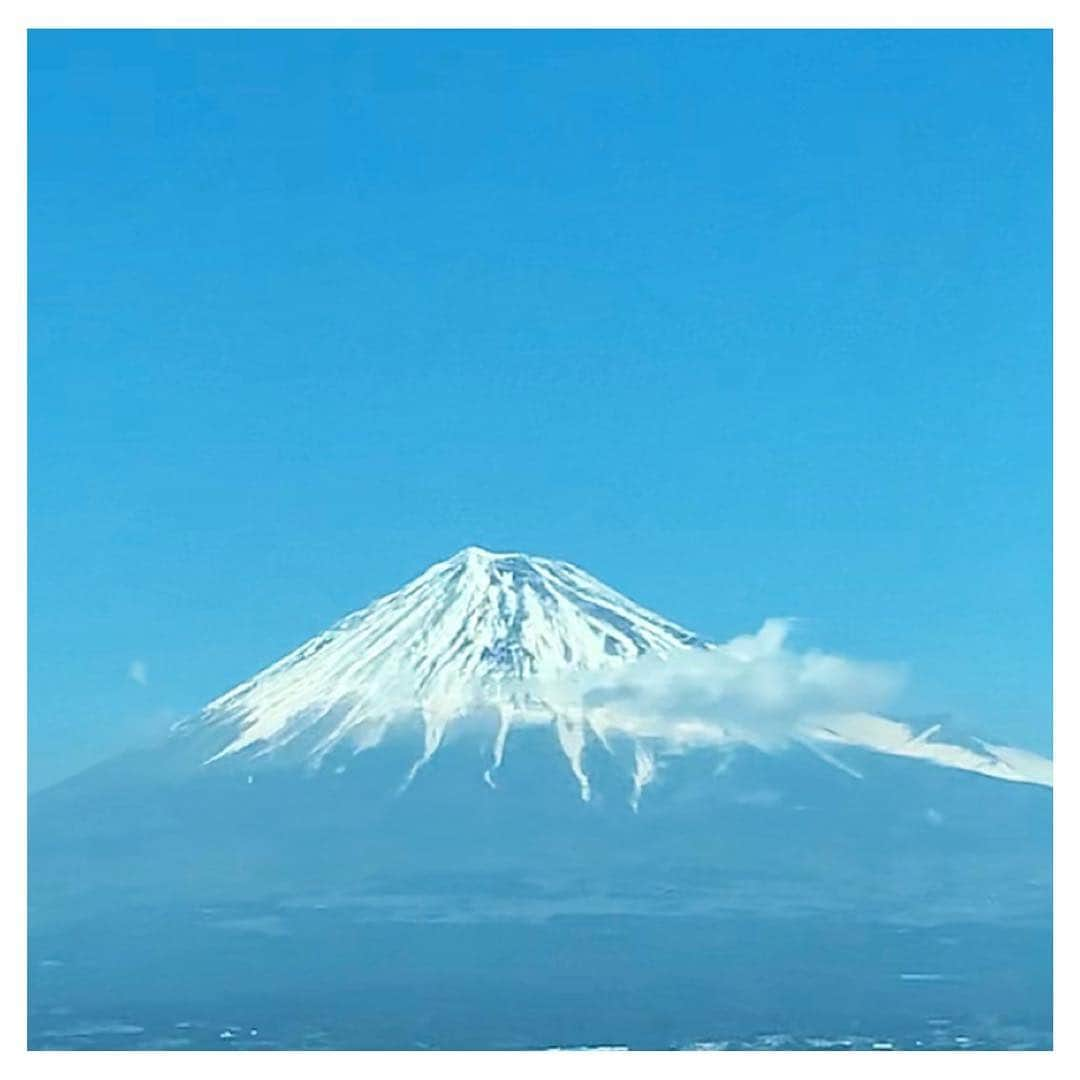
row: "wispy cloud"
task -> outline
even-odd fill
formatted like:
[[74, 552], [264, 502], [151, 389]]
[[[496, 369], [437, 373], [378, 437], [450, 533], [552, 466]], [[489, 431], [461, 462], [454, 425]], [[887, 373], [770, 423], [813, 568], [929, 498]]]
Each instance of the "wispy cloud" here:
[[134, 682], [142, 686], [147, 686], [149, 682], [149, 669], [146, 661], [139, 659], [135, 659], [131, 661], [128, 670], [128, 677]]
[[740, 636], [710, 650], [693, 650], [661, 658], [648, 656], [612, 670], [584, 673], [560, 686], [544, 686], [545, 698], [561, 697], [564, 705], [582, 710], [591, 726], [602, 731], [605, 727], [675, 747], [743, 742], [769, 749], [782, 746], [806, 727], [833, 715], [882, 709], [894, 696], [904, 681], [904, 669], [899, 665], [859, 661], [815, 650], [799, 651], [787, 644], [793, 619], [769, 619], [756, 634]]
[[[623, 666], [585, 673], [561, 682], [533, 686], [551, 705], [576, 720], [576, 742], [563, 744], [576, 772], [582, 772], [581, 733], [587, 727], [608, 747], [628, 736], [635, 745], [634, 791], [631, 802], [635, 807], [665, 758], [699, 748], [711, 748], [725, 753], [739, 746], [752, 746], [770, 753], [798, 743], [841, 770], [859, 778], [859, 771], [839, 756], [846, 747], [858, 747], [1003, 778], [1051, 786], [1052, 762], [1028, 752], [975, 740], [939, 741], [940, 723], [918, 731], [883, 714], [906, 680], [903, 665], [861, 661], [815, 650], [800, 651], [788, 643], [793, 619], [770, 619], [757, 632], [705, 650], [689, 650], [662, 657], [648, 655]], [[582, 778], [582, 798], [588, 798], [588, 783]]]

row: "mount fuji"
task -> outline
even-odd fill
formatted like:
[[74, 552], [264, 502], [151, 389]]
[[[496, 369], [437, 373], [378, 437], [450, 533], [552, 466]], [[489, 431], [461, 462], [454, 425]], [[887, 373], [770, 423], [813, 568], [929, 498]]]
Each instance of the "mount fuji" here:
[[[177, 724], [162, 743], [138, 748], [36, 796], [30, 803], [35, 866], [64, 896], [72, 890], [67, 868], [103, 835], [110, 849], [139, 853], [130, 874], [87, 864], [77, 880], [105, 877], [130, 889], [170, 881], [170, 888], [250, 891], [254, 879], [238, 880], [231, 867], [259, 859], [258, 889], [277, 889], [284, 879], [345, 887], [367, 877], [452, 865], [518, 873], [572, 866], [597, 876], [674, 858], [729, 885], [770, 866], [769, 876], [809, 874], [836, 896], [855, 879], [877, 891], [882, 858], [924, 866], [943, 858], [938, 884], [965, 885], [956, 868], [989, 845], [1007, 862], [1032, 862], [1023, 880], [1047, 878], [1051, 764], [1035, 753], [971, 737], [950, 737], [938, 723], [914, 727], [876, 710], [893, 689], [894, 669], [789, 647], [789, 620], [768, 620], [759, 631], [718, 645], [644, 608], [570, 563], [471, 547], [433, 566], [403, 588], [352, 614]], [[974, 872], [982, 889], [989, 863]]]
[[[645, 609], [568, 562], [468, 548], [333, 626], [180, 722], [162, 739], [116, 757], [31, 797], [29, 881], [34, 1023], [44, 1046], [58, 1010], [76, 1009], [106, 1024], [101, 1005], [138, 990], [135, 1027], [170, 1026], [195, 1001], [210, 1015], [224, 1002], [262, 1002], [273, 989], [291, 1022], [301, 983], [317, 1028], [355, 999], [384, 1016], [386, 1029], [357, 1028], [350, 1012], [337, 1046], [408, 1045], [420, 1030], [437, 1045], [542, 1045], [637, 1038], [652, 1047], [715, 1037], [717, 1010], [760, 983], [763, 994], [737, 1023], [754, 1026], [799, 1013], [818, 991], [797, 989], [799, 964], [811, 973], [839, 964], [833, 984], [859, 988], [828, 1024], [874, 999], [881, 961], [831, 959], [849, 947], [853, 927], [873, 926], [874, 956], [889, 957], [901, 932], [914, 951], [902, 972], [937, 962], [938, 940], [974, 940], [964, 977], [972, 1016], [1005, 1007], [977, 996], [1022, 969], [1026, 981], [1009, 992], [1008, 1010], [1037, 1001], [1037, 1026], [1044, 1024], [1051, 885], [1051, 764], [1037, 754], [928, 724], [912, 725], [888, 714], [900, 671], [792, 646], [791, 620], [769, 620], [755, 633], [717, 644]], [[589, 1011], [566, 1013], [568, 971], [580, 986], [637, 986], [608, 1027]], [[674, 1028], [655, 994], [686, 1000], [686, 979], [710, 990]], [[516, 1000], [497, 1032], [488, 1026], [491, 1001]], [[538, 1008], [550, 1010], [525, 1036], [514, 1026]], [[1036, 953], [1037, 961], [1010, 961], [999, 943]], [[956, 983], [943, 984], [941, 1006], [956, 1006]], [[439, 987], [473, 1011], [462, 1021]], [[769, 957], [782, 939], [800, 960]], [[281, 1045], [305, 1045], [297, 1029]]]

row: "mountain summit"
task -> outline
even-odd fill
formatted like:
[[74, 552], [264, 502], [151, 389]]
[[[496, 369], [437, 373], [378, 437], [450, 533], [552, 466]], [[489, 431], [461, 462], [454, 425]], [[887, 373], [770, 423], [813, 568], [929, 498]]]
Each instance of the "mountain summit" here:
[[392, 725], [420, 718], [424, 726], [424, 762], [435, 752], [452, 722], [483, 713], [498, 720], [491, 765], [498, 768], [512, 724], [552, 724], [565, 753], [579, 772], [585, 719], [569, 715], [544, 692], [572, 675], [614, 668], [649, 654], [662, 658], [678, 651], [710, 647], [686, 629], [638, 605], [572, 564], [518, 553], [495, 553], [469, 546], [447, 560], [434, 565], [403, 588], [346, 617], [275, 664], [210, 703], [195, 724], [228, 732], [231, 738], [212, 760], [248, 751], [258, 758], [302, 741], [307, 759], [318, 766], [329, 752], [344, 745], [358, 751], [378, 745]]
[[592, 794], [584, 753], [591, 742], [613, 755], [625, 747], [634, 808], [665, 757], [702, 749], [723, 756], [746, 744], [774, 752], [796, 742], [845, 771], [859, 773], [833, 753], [845, 746], [927, 761], [1003, 779], [1050, 785], [1050, 762], [1024, 751], [973, 740], [961, 744], [939, 741], [938, 726], [919, 732], [867, 709], [868, 683], [878, 679], [870, 667], [817, 653], [798, 654], [786, 651], [787, 621], [769, 620], [758, 633], [717, 645], [635, 603], [571, 563], [514, 553], [496, 553], [472, 546], [431, 567], [399, 590], [344, 618], [273, 665], [211, 702], [201, 713], [177, 726], [180, 733], [198, 733], [214, 745], [204, 763], [238, 761], [252, 767], [287, 757], [320, 769], [331, 757], [340, 772], [352, 755], [379, 745], [395, 730], [422, 725], [424, 747], [403, 779], [406, 786], [441, 747], [449, 732], [472, 727], [491, 738], [484, 778], [492, 787], [514, 728], [550, 729], [577, 780], [583, 800]]

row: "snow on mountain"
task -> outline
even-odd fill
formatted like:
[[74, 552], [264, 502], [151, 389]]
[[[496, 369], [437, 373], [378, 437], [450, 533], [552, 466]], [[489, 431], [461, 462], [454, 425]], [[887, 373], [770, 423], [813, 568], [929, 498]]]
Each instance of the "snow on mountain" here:
[[355, 753], [378, 745], [395, 724], [423, 721], [424, 749], [405, 782], [437, 752], [450, 726], [485, 716], [496, 721], [487, 779], [492, 785], [513, 727], [550, 726], [587, 800], [591, 791], [582, 756], [590, 738], [610, 750], [618, 739], [633, 746], [635, 806], [664, 756], [703, 748], [723, 752], [748, 743], [770, 751], [796, 740], [842, 768], [855, 772], [833, 753], [847, 745], [1011, 780], [1050, 785], [1050, 762], [1028, 752], [978, 742], [966, 747], [935, 741], [936, 728], [921, 733], [872, 712], [882, 679], [876, 668], [817, 653], [797, 654], [786, 648], [787, 621], [770, 619], [759, 632], [718, 646], [641, 607], [570, 563], [470, 547], [435, 565], [400, 590], [343, 619], [262, 672], [213, 701], [184, 728], [216, 732], [226, 743], [210, 762], [242, 754], [263, 758], [292, 745], [303, 745], [310, 764], [319, 765], [330, 751], [350, 747]]
[[[494, 554], [472, 546], [435, 565], [405, 587], [348, 616], [277, 663], [211, 703], [203, 713], [205, 723], [233, 728], [237, 735], [217, 756], [222, 757], [252, 747], [265, 754], [285, 745], [316, 723], [325, 730], [314, 752], [316, 760], [341, 742], [360, 750], [378, 744], [390, 724], [420, 715], [425, 725], [425, 760], [437, 749], [451, 720], [479, 711], [496, 711], [500, 721], [492, 765], [498, 767], [511, 723], [552, 721], [555, 712], [534, 687], [576, 671], [590, 671], [620, 664], [647, 653], [660, 656], [706, 645], [694, 634], [642, 608], [571, 564], [513, 554]], [[584, 737], [579, 720], [560, 714], [555, 727], [570, 761], [577, 759]]]

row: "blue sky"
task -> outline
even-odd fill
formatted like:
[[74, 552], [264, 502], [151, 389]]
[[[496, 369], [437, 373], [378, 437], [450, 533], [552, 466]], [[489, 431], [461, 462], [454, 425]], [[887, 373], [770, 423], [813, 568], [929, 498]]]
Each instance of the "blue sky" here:
[[911, 666], [910, 711], [949, 713], [975, 730], [1049, 748], [1051, 647], [1051, 39], [1049, 33], [39, 33], [30, 38], [29, 670], [32, 783], [51, 781], [194, 709], [333, 621], [468, 543], [568, 558], [660, 612], [716, 639], [754, 629], [766, 616], [800, 615], [802, 643]]

